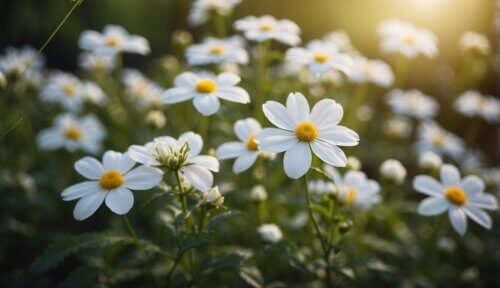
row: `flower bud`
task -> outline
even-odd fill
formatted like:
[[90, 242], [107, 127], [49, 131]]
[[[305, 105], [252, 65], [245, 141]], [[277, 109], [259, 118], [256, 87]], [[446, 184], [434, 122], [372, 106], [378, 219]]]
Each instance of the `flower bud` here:
[[358, 158], [357, 158], [353, 156], [349, 156], [348, 158], [347, 156], [347, 168], [350, 170], [355, 170], [357, 171], [361, 169], [361, 163]]
[[208, 206], [214, 208], [218, 208], [223, 205], [224, 201], [224, 198], [219, 191], [219, 187], [215, 186], [208, 191], [203, 193], [202, 200], [203, 198], [203, 203]]
[[166, 123], [166, 118], [163, 112], [159, 110], [151, 110], [146, 116], [146, 123], [151, 127], [154, 129], [160, 129], [164, 127]]
[[281, 240], [283, 236], [281, 231], [279, 227], [275, 224], [264, 224], [258, 227], [258, 232], [260, 235], [263, 241], [270, 243], [275, 243]]
[[420, 155], [418, 160], [418, 164], [421, 169], [427, 171], [436, 171], [440, 168], [442, 164], [442, 160], [440, 156], [433, 152], [429, 151], [428, 151], [421, 154]]
[[173, 32], [172, 36], [172, 40], [175, 45], [180, 45], [178, 46], [184, 47], [192, 43], [193, 38], [190, 32], [183, 30], [177, 30]]
[[266, 201], [268, 197], [267, 193], [264, 186], [262, 185], [255, 185], [251, 190], [250, 195], [250, 199], [255, 202], [257, 203]]
[[388, 181], [395, 184], [402, 184], [406, 176], [406, 170], [404, 166], [398, 161], [393, 159], [388, 159], [383, 162], [379, 169], [379, 171], [383, 178]]
[[345, 234], [346, 233], [352, 228], [353, 224], [353, 222], [349, 220], [343, 222], [341, 222], [338, 227], [339, 227], [339, 231], [341, 234]]

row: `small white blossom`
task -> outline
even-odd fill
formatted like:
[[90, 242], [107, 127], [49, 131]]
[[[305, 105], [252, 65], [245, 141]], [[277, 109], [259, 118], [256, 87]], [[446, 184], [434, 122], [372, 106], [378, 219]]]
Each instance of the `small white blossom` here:
[[485, 55], [489, 55], [491, 52], [491, 46], [490, 42], [487, 37], [483, 34], [472, 31], [468, 31], [463, 33], [459, 40], [459, 46], [462, 51], [469, 51], [479, 53]]
[[268, 196], [268, 195], [264, 186], [262, 185], [257, 185], [253, 187], [252, 188], [250, 192], [250, 199], [255, 202], [263, 202], [267, 200]]
[[379, 60], [370, 60], [363, 57], [355, 57], [352, 62], [351, 68], [348, 77], [351, 82], [358, 83], [372, 83], [378, 86], [386, 88], [390, 87], [394, 81], [394, 74], [390, 66], [384, 62]]
[[492, 96], [484, 96], [479, 92], [474, 90], [470, 90], [461, 94], [456, 101], [454, 106], [457, 111], [461, 114], [467, 117], [473, 117], [478, 116], [489, 122], [495, 123], [500, 120], [500, 100], [499, 100]]
[[300, 32], [300, 28], [293, 22], [287, 19], [277, 20], [274, 17], [267, 15], [260, 17], [250, 16], [236, 21], [234, 25], [235, 29], [244, 32], [244, 35], [247, 39], [258, 42], [263, 42], [269, 40], [274, 40], [292, 46], [298, 45], [301, 41], [299, 36]]
[[423, 120], [431, 118], [435, 116], [439, 107], [436, 101], [432, 97], [428, 96], [417, 90], [412, 90], [404, 91], [397, 89], [390, 92], [388, 96], [388, 103], [391, 107], [394, 113], [402, 115], [414, 117], [420, 120]]
[[125, 52], [128, 53], [135, 53], [143, 55], [149, 54], [150, 50], [149, 43], [144, 37], [135, 35], [130, 35], [123, 27], [115, 25], [107, 25], [104, 29], [102, 33], [89, 30], [82, 33], [79, 40], [79, 44], [80, 48], [94, 53], [100, 55], [108, 55], [110, 56]]
[[404, 181], [407, 173], [405, 168], [398, 160], [390, 159], [389, 159], [384, 161], [381, 165], [379, 169], [380, 173], [384, 179], [385, 179], [396, 184], [402, 184]]
[[229, 15], [237, 4], [241, 3], [241, 0], [196, 0], [193, 5], [188, 17], [188, 20], [191, 25], [198, 25], [202, 24], [207, 21], [211, 13], [216, 13], [223, 16]]
[[204, 203], [214, 207], [218, 208], [223, 205], [224, 201], [224, 198], [219, 191], [219, 188], [216, 186], [205, 192], [203, 192], [202, 197]]
[[418, 160], [418, 164], [421, 169], [430, 171], [434, 171], [438, 170], [441, 166], [442, 165], [442, 161], [441, 157], [437, 154], [431, 151], [427, 151], [425, 152], [420, 154]]
[[262, 224], [262, 225], [258, 227], [258, 232], [260, 235], [263, 241], [270, 243], [275, 243], [281, 240], [283, 237], [282, 233], [279, 227], [275, 224]]
[[230, 64], [234, 63], [241, 64], [248, 64], [248, 54], [244, 47], [244, 40], [237, 36], [234, 36], [229, 38], [224, 39], [210, 38], [212, 37], [207, 38], [200, 44], [195, 44], [188, 47], [185, 54], [188, 65], [193, 66], [211, 64]]
[[462, 139], [448, 131], [444, 129], [434, 122], [424, 122], [419, 126], [418, 131], [418, 140], [416, 144], [417, 150], [421, 153], [428, 151], [436, 152], [439, 155], [446, 155], [451, 157], [454, 159], [458, 159], [462, 156], [465, 149], [465, 145]]

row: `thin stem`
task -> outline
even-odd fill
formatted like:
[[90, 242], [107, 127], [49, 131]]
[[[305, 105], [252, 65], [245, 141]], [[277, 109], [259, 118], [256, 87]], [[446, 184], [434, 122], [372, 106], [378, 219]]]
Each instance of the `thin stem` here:
[[127, 228], [134, 239], [136, 245], [140, 246], [140, 242], [135, 231], [129, 221], [127, 216], [125, 215], [123, 215], [123, 218]]
[[206, 138], [209, 128], [209, 120], [210, 122], [209, 116], [206, 116], [200, 115], [200, 118], [198, 126], [198, 134], [204, 139]]
[[174, 261], [174, 263], [173, 265], [167, 274], [166, 285], [166, 287], [170, 287], [171, 282], [171, 278], [175, 269], [178, 265], [184, 254], [185, 250], [184, 250], [178, 254]]
[[396, 75], [397, 79], [394, 86], [397, 88], [402, 88], [406, 85], [409, 69], [410, 60], [405, 57], [406, 56], [400, 55], [399, 60], [396, 65]]

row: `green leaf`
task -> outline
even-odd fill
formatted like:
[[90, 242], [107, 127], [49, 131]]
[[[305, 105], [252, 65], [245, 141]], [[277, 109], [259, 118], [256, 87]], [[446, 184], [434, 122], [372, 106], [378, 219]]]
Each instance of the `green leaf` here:
[[91, 287], [95, 286], [96, 280], [99, 275], [99, 269], [95, 267], [87, 266], [83, 266], [78, 268], [69, 274], [69, 276], [64, 279], [56, 288], [82, 288]]
[[81, 235], [67, 235], [55, 240], [53, 244], [48, 247], [41, 256], [36, 259], [32, 265], [32, 271], [35, 273], [42, 273], [56, 266], [67, 257], [76, 252], [82, 249], [100, 246], [106, 246], [121, 242], [133, 242], [132, 238], [128, 236], [105, 234], [85, 234]]
[[232, 217], [238, 215], [242, 213], [237, 210], [231, 210], [223, 213], [219, 214], [215, 216], [209, 221], [207, 226], [207, 230], [214, 230], [218, 228], [223, 222]]
[[216, 259], [210, 263], [204, 268], [205, 270], [214, 269], [235, 268], [239, 266], [240, 262], [244, 260], [245, 258], [244, 256], [234, 253], [226, 255], [225, 255]]
[[183, 253], [188, 250], [191, 249], [200, 247], [208, 243], [209, 239], [209, 233], [205, 232], [199, 232], [201, 233], [181, 234], [180, 237], [179, 243], [180, 241], [179, 253]]
[[259, 288], [263, 287], [263, 277], [260, 271], [257, 267], [251, 266], [247, 266], [245, 267], [241, 267], [239, 271], [239, 276], [250, 286], [255, 288]]
[[331, 218], [330, 217], [330, 213], [328, 209], [328, 208], [325, 207], [320, 205], [311, 205], [311, 210], [312, 210], [318, 213], [323, 217], [327, 219]]

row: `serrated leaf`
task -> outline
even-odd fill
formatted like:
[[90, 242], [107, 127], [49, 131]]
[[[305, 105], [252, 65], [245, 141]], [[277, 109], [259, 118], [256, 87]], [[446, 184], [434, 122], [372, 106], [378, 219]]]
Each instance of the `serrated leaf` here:
[[211, 219], [210, 220], [207, 226], [207, 229], [210, 230], [214, 230], [218, 227], [225, 221], [230, 218], [240, 214], [242, 213], [237, 210], [232, 210], [221, 213], [215, 216]]
[[83, 288], [97, 286], [93, 284], [95, 284], [96, 280], [99, 275], [99, 269], [95, 267], [87, 266], [83, 266], [78, 268], [69, 274], [56, 288]]

